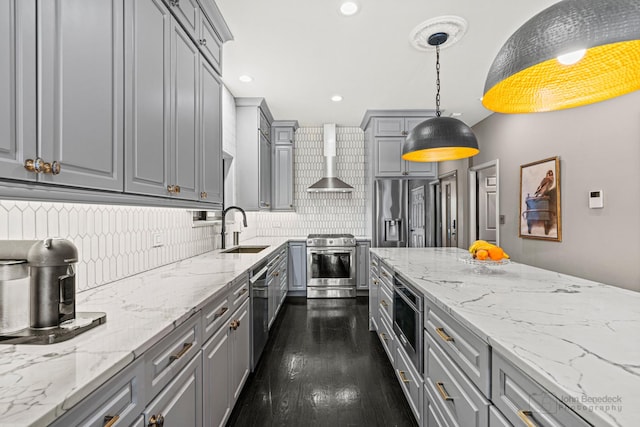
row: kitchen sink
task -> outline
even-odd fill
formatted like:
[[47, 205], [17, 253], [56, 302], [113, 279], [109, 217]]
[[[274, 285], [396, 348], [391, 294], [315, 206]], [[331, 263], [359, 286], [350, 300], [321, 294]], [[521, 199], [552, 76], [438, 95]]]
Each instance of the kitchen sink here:
[[270, 246], [237, 246], [221, 251], [221, 253], [240, 254], [253, 254], [258, 253], [265, 249], [269, 247]]

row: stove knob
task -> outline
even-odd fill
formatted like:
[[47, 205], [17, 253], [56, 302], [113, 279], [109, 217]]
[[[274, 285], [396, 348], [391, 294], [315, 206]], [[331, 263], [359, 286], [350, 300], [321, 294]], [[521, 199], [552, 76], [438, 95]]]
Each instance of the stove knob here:
[[329, 244], [333, 244], [334, 241], [333, 240], [329, 240]]

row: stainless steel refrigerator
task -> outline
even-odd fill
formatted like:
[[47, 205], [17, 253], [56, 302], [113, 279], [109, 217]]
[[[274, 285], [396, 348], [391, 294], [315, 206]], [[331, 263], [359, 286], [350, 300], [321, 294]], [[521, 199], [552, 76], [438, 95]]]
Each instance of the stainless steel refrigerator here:
[[427, 180], [395, 179], [376, 179], [374, 183], [374, 202], [372, 226], [373, 247], [421, 247], [434, 246], [434, 224], [432, 202], [432, 187]]

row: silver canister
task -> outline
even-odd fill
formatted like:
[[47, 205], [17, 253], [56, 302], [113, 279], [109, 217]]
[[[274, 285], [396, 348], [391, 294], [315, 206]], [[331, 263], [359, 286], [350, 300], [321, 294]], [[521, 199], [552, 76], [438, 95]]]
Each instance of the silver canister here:
[[26, 260], [0, 260], [0, 334], [18, 331], [29, 327], [29, 292], [28, 265]]

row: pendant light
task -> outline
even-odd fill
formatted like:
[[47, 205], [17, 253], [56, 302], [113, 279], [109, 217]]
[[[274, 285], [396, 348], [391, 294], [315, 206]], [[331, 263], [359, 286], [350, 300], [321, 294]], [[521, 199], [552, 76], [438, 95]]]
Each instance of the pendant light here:
[[524, 24], [508, 39], [497, 55], [489, 71], [484, 88], [483, 105], [490, 110], [503, 113], [522, 113], [560, 110], [602, 101], [640, 89], [640, 0], [563, 0], [542, 11]]
[[436, 116], [418, 124], [408, 135], [403, 145], [402, 154], [402, 159], [415, 162], [436, 162], [466, 158], [476, 155], [479, 151], [476, 137], [468, 126], [460, 120], [450, 117], [441, 117], [440, 106], [440, 46], [448, 40], [448, 33], [438, 32], [429, 36], [428, 41], [429, 45], [436, 47]]

